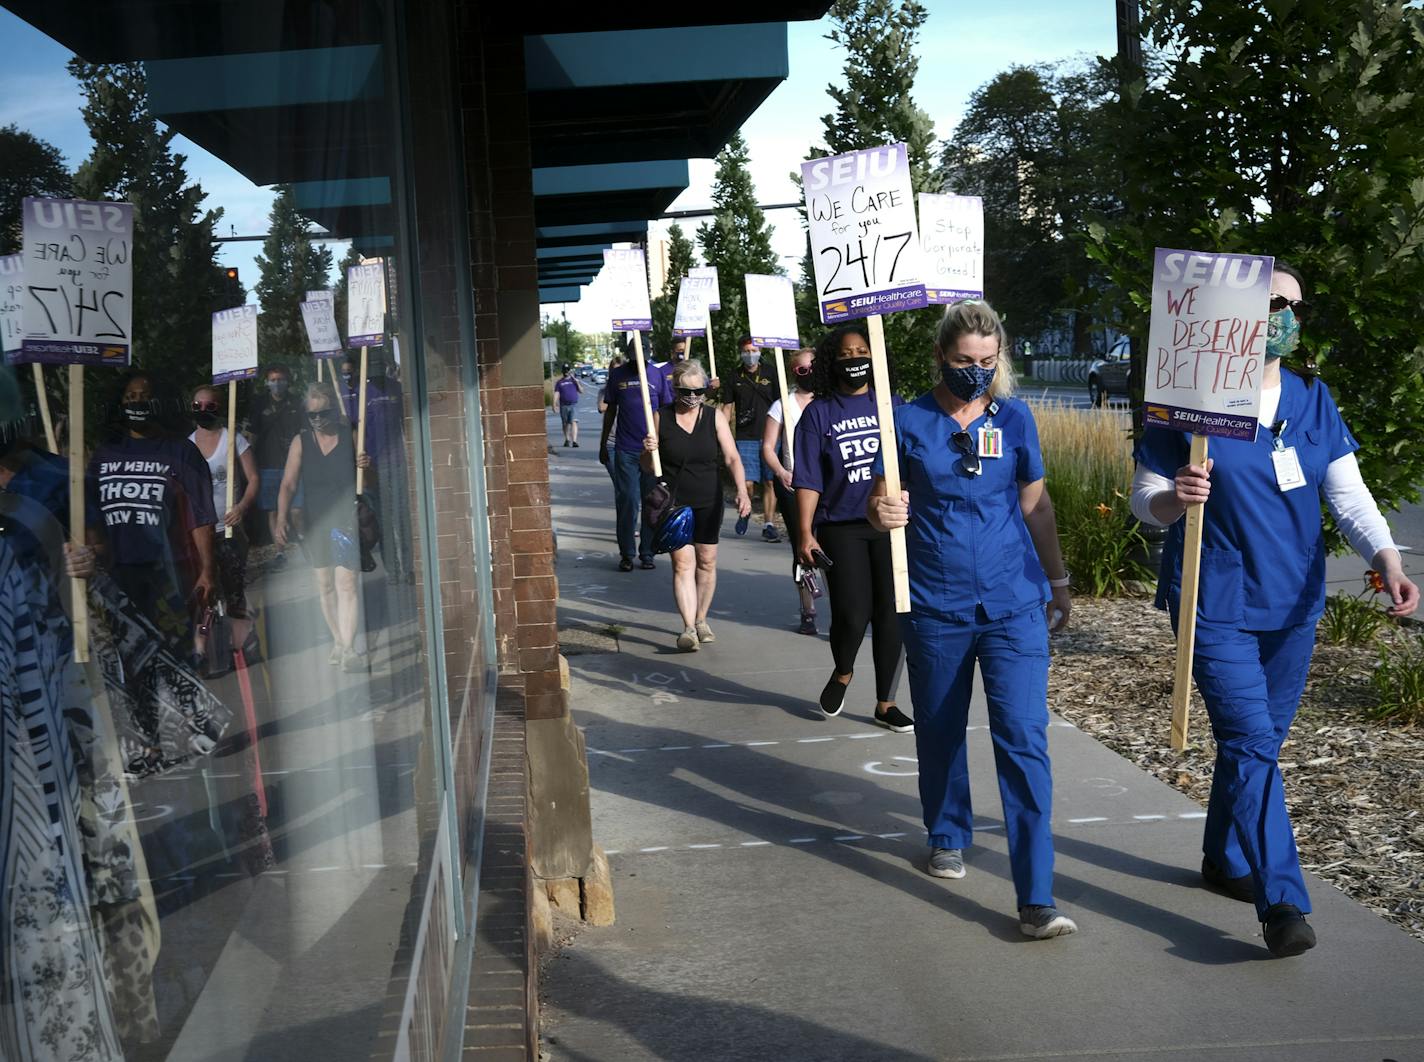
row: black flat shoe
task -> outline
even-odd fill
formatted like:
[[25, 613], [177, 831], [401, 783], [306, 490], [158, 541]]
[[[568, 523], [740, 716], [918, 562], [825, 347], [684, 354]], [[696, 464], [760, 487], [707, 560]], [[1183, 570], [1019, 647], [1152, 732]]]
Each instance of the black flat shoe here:
[[1208, 858], [1204, 857], [1202, 862], [1201, 871], [1202, 878], [1207, 885], [1235, 900], [1254, 904], [1254, 883], [1251, 876], [1230, 877]]
[[618, 562], [618, 570], [621, 572], [631, 572], [634, 568], [634, 563], [630, 558], [624, 557]]
[[891, 705], [882, 712], [877, 709], [874, 713], [873, 720], [875, 724], [896, 733], [905, 733], [912, 732], [914, 728], [913, 720], [902, 712], [897, 705]]
[[643, 570], [654, 570], [656, 567], [655, 561], [650, 558], [645, 558], [640, 561], [639, 567]]
[[1267, 909], [1262, 923], [1264, 941], [1274, 957], [1293, 957], [1312, 949], [1316, 943], [1316, 935], [1306, 921], [1305, 916], [1296, 906], [1288, 904], [1276, 904]]
[[841, 712], [846, 697], [847, 685], [839, 682], [833, 675], [821, 692], [819, 699], [819, 707], [826, 717], [835, 717]]

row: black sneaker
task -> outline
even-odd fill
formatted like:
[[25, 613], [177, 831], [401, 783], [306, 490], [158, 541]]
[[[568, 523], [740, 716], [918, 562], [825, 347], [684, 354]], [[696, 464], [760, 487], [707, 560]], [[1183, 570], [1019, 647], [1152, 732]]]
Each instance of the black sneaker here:
[[1305, 916], [1295, 905], [1281, 903], [1273, 905], [1267, 909], [1262, 923], [1264, 941], [1274, 957], [1290, 957], [1300, 955], [1316, 945], [1316, 935], [1306, 921]]
[[568, 448], [570, 445], [570, 440], [565, 439], [562, 444], [564, 448]]
[[819, 697], [819, 706], [826, 717], [833, 717], [841, 713], [846, 696], [847, 685], [841, 683], [833, 676], [828, 680]]
[[580, 448], [580, 444], [576, 441], [573, 441], [571, 444], [573, 448]]
[[912, 732], [914, 727], [913, 720], [902, 712], [897, 705], [891, 705], [882, 712], [877, 709], [874, 714], [874, 723], [896, 733], [903, 733]]
[[634, 564], [632, 559], [628, 557], [622, 557], [618, 564], [618, 570], [621, 572], [631, 572], [634, 568]]
[[1206, 884], [1235, 900], [1254, 904], [1254, 882], [1249, 874], [1238, 877], [1230, 877], [1209, 858], [1204, 856], [1201, 867], [1201, 875]]

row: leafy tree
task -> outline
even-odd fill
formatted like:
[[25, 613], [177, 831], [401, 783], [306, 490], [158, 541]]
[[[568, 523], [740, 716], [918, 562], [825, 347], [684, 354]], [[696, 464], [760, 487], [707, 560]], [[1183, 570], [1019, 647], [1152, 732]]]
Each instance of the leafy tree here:
[[330, 249], [311, 241], [311, 224], [296, 209], [295, 198], [290, 186], [277, 186], [262, 254], [255, 259], [260, 275], [255, 286], [262, 312], [258, 319], [258, 340], [260, 360], [264, 363], [279, 362], [295, 369], [306, 364], [309, 347], [300, 308], [306, 292], [325, 288], [329, 282], [333, 259]]
[[8, 254], [20, 248], [23, 198], [29, 196], [69, 197], [72, 190], [72, 178], [58, 148], [11, 124], [0, 129], [0, 254]]
[[554, 372], [556, 376], [563, 364], [578, 364], [590, 359], [594, 353], [594, 340], [573, 327], [564, 316], [543, 315], [541, 334], [543, 338], [555, 338], [558, 342], [557, 353], [554, 359]]
[[670, 349], [675, 318], [676, 305], [681, 281], [695, 262], [694, 246], [677, 223], [669, 227], [669, 262], [667, 276], [661, 293], [652, 300], [652, 340], [654, 353], [664, 352]]
[[1296, 264], [1307, 275], [1311, 308], [1302, 347], [1315, 358], [1363, 448], [1360, 458], [1366, 480], [1387, 507], [1417, 498], [1424, 465], [1418, 426], [1424, 419], [1424, 339], [1419, 330], [1419, 292], [1424, 289], [1424, 58], [1424, 12], [1402, 0], [1271, 0], [1260, 6], [1220, 0], [1165, 0], [1150, 7], [1142, 28], [1161, 58], [1159, 77], [1123, 69], [1128, 81], [1121, 103], [1111, 108], [1124, 179], [1124, 216], [1095, 222], [1087, 248], [1108, 274], [1103, 308], [1144, 339], [1150, 307], [1151, 260], [1154, 246], [1272, 254]]
[[73, 193], [81, 198], [122, 200], [134, 204], [133, 282], [134, 288], [132, 349], [135, 364], [157, 372], [179, 396], [211, 376], [211, 312], [232, 305], [224, 273], [217, 261], [214, 229], [223, 211], [202, 209], [205, 193], [185, 172], [186, 157], [170, 150], [174, 132], [161, 128], [150, 112], [143, 68], [139, 63], [91, 64], [76, 58], [69, 62], [70, 73], [78, 80], [84, 101], [81, 110], [94, 144], [90, 155], [74, 176]]
[[[888, 143], [905, 142], [914, 192], [938, 190], [931, 154], [934, 138], [933, 121], [913, 99], [913, 85], [919, 62], [913, 48], [928, 14], [926, 7], [915, 0], [836, 0], [828, 13], [833, 27], [825, 36], [847, 53], [841, 82], [827, 87], [836, 109], [822, 117], [823, 141], [809, 150], [807, 159], [832, 155]], [[918, 393], [932, 382], [930, 358], [939, 313], [933, 309], [897, 312], [883, 317], [887, 348], [905, 393]], [[798, 317], [805, 338], [810, 339], [824, 330], [819, 318], [810, 253], [804, 259], [798, 302]]]
[[781, 273], [764, 214], [758, 205], [754, 186], [747, 166], [749, 149], [739, 131], [717, 157], [713, 196], [716, 212], [711, 222], [700, 226], [698, 235], [706, 262], [717, 268], [721, 309], [712, 314], [715, 347], [725, 359], [735, 351], [737, 340], [749, 330], [743, 277], [748, 273]]
[[[941, 155], [945, 190], [983, 197], [985, 217], [985, 294], [1003, 316], [1012, 335], [1021, 340], [1051, 326], [1059, 312], [1093, 287], [1092, 268], [1079, 240], [1089, 213], [1108, 214], [1115, 210], [1119, 173], [1107, 132], [1107, 111], [1117, 85], [1100, 66], [1070, 67], [1045, 65], [1009, 68], [973, 93], [963, 119]], [[1088, 314], [1073, 314], [1073, 354], [1091, 355]]]

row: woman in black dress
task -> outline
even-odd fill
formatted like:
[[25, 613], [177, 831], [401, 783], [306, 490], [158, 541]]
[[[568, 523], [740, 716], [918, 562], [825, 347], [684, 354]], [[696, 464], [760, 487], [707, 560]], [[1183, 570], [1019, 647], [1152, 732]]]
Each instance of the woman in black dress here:
[[716, 558], [724, 505], [717, 461], [719, 450], [736, 486], [736, 503], [739, 515], [746, 516], [752, 511], [742, 464], [726, 420], [704, 406], [708, 387], [704, 369], [696, 359], [679, 362], [672, 371], [671, 380], [675, 398], [672, 410], [655, 415], [655, 434], [645, 438], [644, 466], [651, 470], [653, 451], [660, 453], [663, 473], [676, 504], [691, 507], [694, 519], [693, 543], [672, 552], [674, 598], [684, 629], [676, 641], [679, 649], [692, 652], [716, 639], [706, 620], [716, 585]]
[[368, 454], [356, 455], [350, 425], [342, 419], [332, 386], [327, 381], [309, 384], [304, 404], [309, 426], [292, 440], [279, 493], [276, 538], [278, 547], [285, 550], [291, 504], [299, 482], [304, 492], [305, 534], [301, 543], [314, 568], [322, 613], [335, 642], [328, 662], [351, 673], [364, 669], [364, 662], [354, 647], [359, 610], [357, 579], [360, 566], [360, 547], [357, 527], [355, 469], [371, 469]]

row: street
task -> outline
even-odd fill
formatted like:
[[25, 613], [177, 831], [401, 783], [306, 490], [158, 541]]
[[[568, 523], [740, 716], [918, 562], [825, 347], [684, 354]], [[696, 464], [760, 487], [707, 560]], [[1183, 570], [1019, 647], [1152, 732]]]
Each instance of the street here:
[[545, 980], [544, 1043], [551, 1060], [676, 1059], [996, 1060], [1069, 1058], [1257, 1062], [1374, 1062], [1424, 1053], [1424, 1016], [1398, 1004], [1400, 985], [1424, 983], [1424, 949], [1402, 932], [1316, 879], [1309, 879], [1321, 948], [1300, 960], [1270, 961], [1251, 909], [1202, 888], [1198, 870], [1203, 809], [1057, 718], [1049, 728], [1054, 765], [1058, 903], [1082, 928], [1076, 937], [1033, 943], [1018, 932], [982, 695], [971, 713], [969, 743], [978, 832], [964, 881], [944, 882], [925, 875], [914, 738], [873, 727], [868, 646], [841, 717], [824, 719], [813, 701], [831, 666], [823, 600], [818, 639], [797, 635], [788, 546], [733, 536], [730, 517], [723, 525], [718, 594], [709, 618], [718, 640], [694, 653], [678, 653], [667, 557], [651, 572], [617, 573], [610, 480], [597, 461], [597, 415], [581, 402], [582, 448], [562, 449], [556, 418], [550, 418], [552, 498], [559, 535], [560, 627], [572, 671], [572, 708], [587, 741], [595, 837], [609, 852], [617, 901], [617, 924], [583, 931], [550, 963]]

